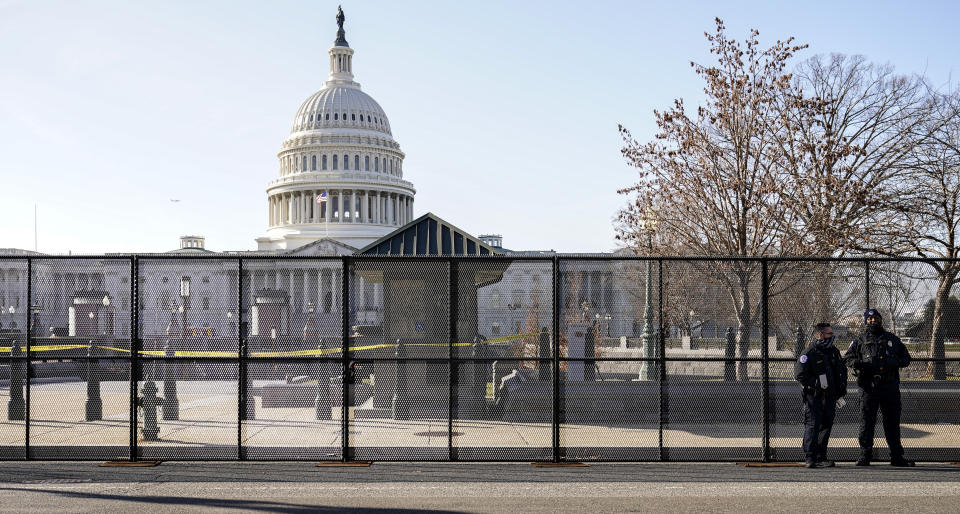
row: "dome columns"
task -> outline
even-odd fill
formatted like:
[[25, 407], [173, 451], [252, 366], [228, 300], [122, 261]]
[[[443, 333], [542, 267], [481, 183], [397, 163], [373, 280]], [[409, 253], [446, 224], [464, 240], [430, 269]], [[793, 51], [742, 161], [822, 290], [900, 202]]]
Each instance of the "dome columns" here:
[[315, 199], [324, 189], [307, 189], [282, 192], [271, 195], [269, 199], [269, 223], [271, 227], [293, 225], [333, 223], [338, 224], [373, 224], [393, 226], [401, 226], [413, 219], [413, 196], [408, 194], [363, 188], [327, 188], [328, 200], [323, 204], [315, 204]]

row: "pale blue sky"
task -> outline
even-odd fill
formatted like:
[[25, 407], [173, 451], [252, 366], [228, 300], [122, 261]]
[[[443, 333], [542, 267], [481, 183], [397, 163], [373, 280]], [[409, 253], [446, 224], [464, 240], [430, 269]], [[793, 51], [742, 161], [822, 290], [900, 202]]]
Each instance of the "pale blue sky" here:
[[[619, 122], [645, 140], [654, 133], [652, 109], [668, 106], [674, 97], [697, 101], [702, 88], [688, 61], [709, 59], [703, 31], [712, 31], [715, 15], [724, 19], [731, 35], [742, 38], [750, 27], [759, 28], [763, 44], [792, 35], [811, 46], [800, 57], [832, 52], [866, 55], [871, 60], [891, 63], [902, 73], [927, 73], [938, 85], [957, 80], [960, 11], [953, 2], [412, 2], [342, 1], [357, 81], [384, 107], [405, 156], [405, 177], [417, 186], [415, 215], [431, 211], [470, 233], [502, 233], [506, 248], [584, 252], [606, 251], [615, 247], [611, 218], [625, 200], [614, 191], [633, 182], [636, 174], [620, 158]], [[183, 233], [205, 235], [209, 249], [250, 250], [267, 226], [265, 185], [278, 175], [276, 155], [300, 103], [321, 86], [327, 75], [327, 51], [335, 38], [336, 1], [0, 1], [0, 247], [33, 248], [33, 205], [39, 205], [39, 250], [50, 254], [172, 250]]]

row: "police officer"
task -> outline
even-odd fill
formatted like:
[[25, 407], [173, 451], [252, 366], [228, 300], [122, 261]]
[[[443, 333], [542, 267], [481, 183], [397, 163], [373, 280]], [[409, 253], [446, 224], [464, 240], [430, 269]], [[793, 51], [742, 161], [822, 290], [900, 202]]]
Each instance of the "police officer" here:
[[804, 418], [803, 450], [806, 456], [805, 467], [810, 468], [832, 467], [836, 464], [825, 457], [836, 410], [836, 402], [846, 394], [847, 384], [847, 372], [839, 351], [834, 345], [834, 334], [831, 325], [827, 323], [818, 323], [814, 328], [814, 341], [803, 351], [795, 365], [795, 379], [803, 386]]
[[874, 432], [878, 409], [882, 410], [884, 434], [890, 452], [891, 466], [906, 467], [914, 466], [915, 462], [905, 459], [900, 433], [901, 401], [899, 387], [899, 369], [908, 366], [911, 361], [909, 352], [898, 337], [883, 328], [881, 315], [876, 309], [869, 309], [864, 312], [865, 330], [861, 335], [852, 341], [844, 356], [845, 363], [851, 367], [861, 390], [861, 420], [859, 438], [861, 454], [855, 465], [868, 467], [873, 457]]

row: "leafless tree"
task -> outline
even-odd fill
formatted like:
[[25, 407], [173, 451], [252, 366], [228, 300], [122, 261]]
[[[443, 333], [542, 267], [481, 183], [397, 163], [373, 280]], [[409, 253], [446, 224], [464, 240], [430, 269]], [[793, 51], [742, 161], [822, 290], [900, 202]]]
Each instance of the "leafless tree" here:
[[[617, 223], [618, 238], [630, 247], [643, 248], [645, 235], [640, 228], [648, 214], [654, 212], [659, 224], [657, 242], [663, 252], [684, 255], [750, 257], [795, 254], [797, 238], [784, 237], [794, 211], [786, 205], [777, 180], [782, 176], [784, 122], [793, 118], [781, 110], [795, 107], [790, 74], [785, 69], [795, 53], [806, 46], [794, 44], [792, 37], [761, 50], [756, 29], [742, 42], [727, 37], [722, 20], [717, 19], [715, 34], [705, 34], [717, 61], [711, 66], [690, 63], [696, 73], [705, 80], [705, 100], [691, 116], [680, 98], [667, 110], [653, 112], [659, 129], [653, 141], [638, 143], [626, 128], [619, 127], [624, 141], [622, 152], [628, 162], [639, 170], [639, 182], [618, 192], [633, 197], [626, 207], [619, 212]], [[736, 358], [747, 357], [751, 330], [756, 324], [760, 304], [761, 264], [750, 260], [699, 262], [699, 268], [722, 284], [730, 298], [737, 319]], [[747, 364], [741, 360], [736, 365], [736, 379], [747, 380]], [[725, 377], [732, 378], [732, 361], [728, 361]]]
[[921, 78], [896, 75], [891, 66], [868, 63], [863, 56], [832, 55], [810, 58], [796, 67], [791, 94], [785, 97], [783, 131], [781, 135], [782, 153], [786, 161], [780, 181], [784, 207], [794, 213], [790, 223], [784, 227], [801, 246], [804, 255], [837, 256], [870, 246], [871, 227], [885, 215], [886, 208], [897, 195], [897, 181], [905, 171], [927, 108], [924, 83]]
[[[953, 259], [960, 258], [960, 169], [960, 89], [945, 93], [931, 93], [929, 102], [930, 110], [914, 131], [915, 143], [912, 149], [910, 171], [900, 185], [897, 198], [890, 206], [888, 216], [897, 222], [876, 227], [876, 240], [884, 243], [876, 251], [891, 254], [915, 253], [920, 256], [933, 258], [928, 263], [934, 268], [938, 282], [934, 302], [933, 325], [929, 355], [937, 360], [944, 357], [944, 336], [947, 320], [944, 315], [944, 308], [960, 272], [960, 262]], [[944, 361], [933, 361], [929, 370], [935, 380], [946, 380], [946, 371]]]

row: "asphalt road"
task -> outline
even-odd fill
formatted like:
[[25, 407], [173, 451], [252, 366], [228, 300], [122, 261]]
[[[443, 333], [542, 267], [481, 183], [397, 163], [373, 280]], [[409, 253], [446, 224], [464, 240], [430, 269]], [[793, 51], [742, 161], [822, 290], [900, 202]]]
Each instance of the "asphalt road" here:
[[215, 511], [296, 512], [348, 511], [353, 512], [516, 512], [743, 511], [813, 511], [956, 512], [960, 494], [960, 466], [924, 463], [913, 469], [897, 469], [882, 464], [863, 469], [845, 463], [834, 469], [809, 470], [795, 467], [753, 468], [721, 463], [594, 464], [581, 468], [536, 468], [524, 463], [375, 463], [369, 468], [314, 467], [310, 462], [165, 462], [154, 468], [106, 468], [95, 462], [0, 462], [0, 510], [28, 512], [127, 511], [169, 512], [196, 509]]

